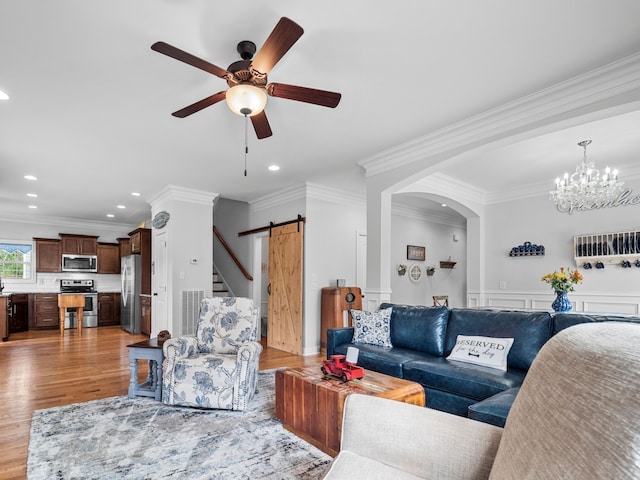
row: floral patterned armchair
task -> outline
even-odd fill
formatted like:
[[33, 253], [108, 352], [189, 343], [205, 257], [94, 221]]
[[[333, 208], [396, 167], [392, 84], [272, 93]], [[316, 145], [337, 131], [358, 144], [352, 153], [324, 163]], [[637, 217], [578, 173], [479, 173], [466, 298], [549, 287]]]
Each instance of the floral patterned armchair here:
[[263, 346], [257, 341], [258, 310], [251, 299], [236, 297], [211, 297], [202, 300], [196, 336], [186, 336], [168, 339], [163, 345], [165, 359], [163, 369], [162, 402], [168, 404], [207, 408], [235, 410], [245, 410], [256, 390], [260, 354]]

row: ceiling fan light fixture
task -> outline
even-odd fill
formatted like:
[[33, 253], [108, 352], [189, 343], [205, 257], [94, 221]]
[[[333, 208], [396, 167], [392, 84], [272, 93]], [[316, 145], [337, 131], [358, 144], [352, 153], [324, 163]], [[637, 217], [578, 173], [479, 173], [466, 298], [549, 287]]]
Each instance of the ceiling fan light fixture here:
[[227, 90], [226, 95], [226, 102], [230, 109], [235, 113], [242, 116], [253, 116], [262, 112], [266, 106], [267, 100], [267, 94], [264, 89], [248, 84], [240, 84], [234, 86]]

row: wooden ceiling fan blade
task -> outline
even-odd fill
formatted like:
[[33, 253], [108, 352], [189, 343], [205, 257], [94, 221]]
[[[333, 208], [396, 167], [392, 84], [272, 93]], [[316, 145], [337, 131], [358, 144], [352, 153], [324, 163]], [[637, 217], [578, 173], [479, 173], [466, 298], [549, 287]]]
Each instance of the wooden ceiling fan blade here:
[[298, 86], [276, 83], [270, 83], [267, 87], [268, 94], [275, 97], [282, 98], [334, 108], [338, 105], [341, 99], [341, 94], [339, 93]]
[[184, 118], [197, 112], [207, 107], [224, 100], [226, 95], [226, 91], [221, 91], [197, 102], [172, 113], [173, 116], [180, 118]]
[[250, 117], [253, 126], [256, 133], [258, 139], [262, 139], [273, 135], [265, 112], [263, 111], [255, 115]]
[[252, 69], [262, 74], [266, 75], [296, 42], [301, 37], [304, 32], [301, 26], [286, 17], [282, 17], [274, 28], [262, 47], [255, 56], [252, 62]]
[[221, 78], [226, 78], [231, 75], [228, 71], [180, 49], [164, 42], [159, 41], [153, 44], [150, 48], [153, 50], [190, 65], [205, 71]]

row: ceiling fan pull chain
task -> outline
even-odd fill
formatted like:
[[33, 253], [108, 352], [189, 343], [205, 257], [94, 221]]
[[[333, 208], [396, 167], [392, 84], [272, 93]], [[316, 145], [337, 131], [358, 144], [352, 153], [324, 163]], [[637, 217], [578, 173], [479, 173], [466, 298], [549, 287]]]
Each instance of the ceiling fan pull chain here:
[[244, 175], [246, 178], [247, 174], [247, 164], [248, 144], [248, 116], [245, 112], [244, 116], [245, 118], [245, 151], [244, 162], [245, 166], [244, 171]]

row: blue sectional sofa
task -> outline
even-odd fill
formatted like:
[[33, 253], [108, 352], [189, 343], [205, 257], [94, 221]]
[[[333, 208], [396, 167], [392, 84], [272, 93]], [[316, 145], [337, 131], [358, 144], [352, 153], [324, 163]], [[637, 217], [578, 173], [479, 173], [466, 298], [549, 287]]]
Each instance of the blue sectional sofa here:
[[[500, 426], [504, 425], [509, 410], [533, 360], [546, 341], [559, 331], [578, 323], [602, 321], [625, 321], [640, 322], [640, 317], [617, 315], [593, 315], [577, 313], [552, 314], [545, 311], [469, 309], [382, 304], [379, 309], [392, 308], [389, 326], [392, 347], [353, 342], [354, 327], [329, 329], [327, 333], [327, 357], [336, 354], [346, 354], [347, 347], [354, 346], [359, 349], [358, 364], [364, 368], [420, 383], [425, 390], [428, 407]], [[504, 338], [514, 338], [513, 344], [508, 354], [506, 371], [493, 368], [450, 360], [446, 358], [454, 348], [458, 335]]]

